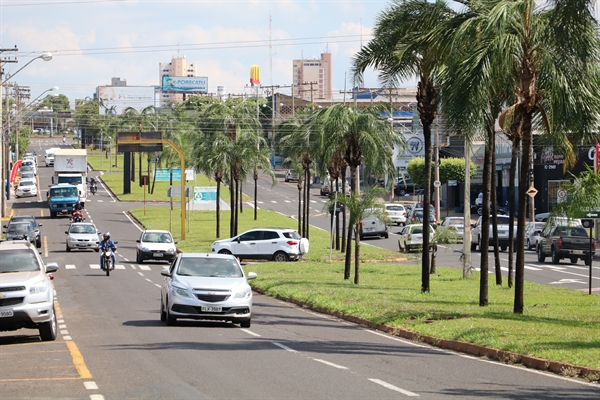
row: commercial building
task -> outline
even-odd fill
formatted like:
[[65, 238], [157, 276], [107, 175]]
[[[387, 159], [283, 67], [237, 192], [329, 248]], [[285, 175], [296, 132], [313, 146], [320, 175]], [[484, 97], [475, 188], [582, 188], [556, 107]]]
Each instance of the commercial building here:
[[332, 100], [332, 57], [331, 53], [322, 53], [320, 59], [305, 59], [293, 60], [293, 74], [294, 96], [295, 97], [311, 102], [319, 100]]

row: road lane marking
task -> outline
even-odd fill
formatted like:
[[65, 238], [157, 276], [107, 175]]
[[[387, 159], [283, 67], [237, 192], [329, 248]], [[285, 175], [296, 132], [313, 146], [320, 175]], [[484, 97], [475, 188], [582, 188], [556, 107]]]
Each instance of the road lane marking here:
[[44, 256], [47, 257], [48, 257], [48, 253], [47, 238], [45, 235], [43, 240], [44, 252]]
[[[150, 271], [152, 269], [148, 266], [144, 265], [138, 265], [139, 269], [142, 270]], [[133, 264], [132, 267], [134, 267]]]
[[73, 362], [78, 372], [81, 379], [89, 379], [93, 377], [84, 362], [83, 358], [76, 345], [73, 341], [65, 341], [66, 344], [70, 352], [73, 359]]
[[100, 269], [100, 264], [90, 264], [90, 268], [93, 269]]
[[336, 364], [325, 360], [313, 358], [313, 360], [335, 368], [346, 370], [348, 369], [347, 367]]
[[141, 276], [144, 276], [144, 274], [140, 272], [137, 273]]
[[146, 278], [146, 282], [147, 281], [151, 283], [153, 283], [151, 279]]
[[65, 269], [76, 269], [76, 266], [71, 264], [66, 264], [65, 267]]
[[97, 390], [98, 388], [97, 384], [93, 381], [86, 381], [88, 382], [84, 382], [84, 387], [89, 390]]
[[253, 336], [257, 337], [261, 337], [261, 335], [251, 331], [247, 329], [241, 328], [240, 330]]
[[275, 345], [287, 351], [295, 353], [297, 353], [299, 352], [289, 347], [277, 342], [271, 342]]
[[157, 284], [154, 284], [156, 287], [161, 288], [161, 285]]
[[126, 269], [125, 268], [125, 266], [120, 264], [116, 264], [115, 267], [115, 269], [122, 270]]
[[410, 397], [419, 397], [419, 395], [413, 392], [399, 388], [384, 381], [378, 379], [374, 379], [370, 378], [368, 380], [372, 382], [376, 383], [387, 388], [398, 392]]
[[141, 231], [139, 232], [143, 232], [143, 229], [130, 217], [126, 211], [123, 211], [123, 213], [137, 229]]
[[91, 395], [90, 396], [90, 400], [103, 400], [105, 399], [103, 395], [97, 394], [93, 394]]

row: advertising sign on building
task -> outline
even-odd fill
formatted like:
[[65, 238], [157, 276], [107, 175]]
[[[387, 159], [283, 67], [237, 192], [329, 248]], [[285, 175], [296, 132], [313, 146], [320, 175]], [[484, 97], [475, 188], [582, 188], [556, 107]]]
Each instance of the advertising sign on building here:
[[217, 198], [217, 194], [216, 187], [194, 187], [194, 196], [193, 201], [195, 204], [212, 203], [216, 203]]
[[[180, 181], [181, 179], [181, 170], [179, 169], [172, 169], [174, 170], [166, 169], [162, 169], [158, 168], [156, 169], [155, 170], [155, 180], [158, 181], [170, 181], [171, 179], [174, 181]], [[172, 172], [172, 177], [171, 175]]]
[[208, 93], [208, 77], [187, 77], [167, 76], [163, 76], [162, 83], [162, 92], [174, 92], [197, 93]]
[[155, 106], [155, 87], [151, 86], [101, 86], [97, 88], [96, 94], [99, 104], [99, 113], [102, 115], [120, 115], [124, 114], [126, 109], [132, 108], [139, 112], [150, 106]]

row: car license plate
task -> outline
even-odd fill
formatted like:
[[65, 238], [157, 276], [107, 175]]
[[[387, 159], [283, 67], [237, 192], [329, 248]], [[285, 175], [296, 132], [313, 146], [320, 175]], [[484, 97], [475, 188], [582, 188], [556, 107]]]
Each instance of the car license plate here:
[[222, 311], [222, 307], [220, 306], [202, 306], [201, 309], [201, 311], [206, 312], [220, 312]]
[[153, 257], [161, 257], [164, 255], [161, 253], [153, 253]]
[[8, 309], [4, 310], [0, 310], [0, 318], [3, 317], [10, 317], [14, 316], [13, 310], [11, 309]]
[[365, 230], [368, 232], [373, 231], [373, 228], [366, 228]]
[[573, 250], [572, 253], [573, 254], [581, 255], [583, 254], [583, 250]]

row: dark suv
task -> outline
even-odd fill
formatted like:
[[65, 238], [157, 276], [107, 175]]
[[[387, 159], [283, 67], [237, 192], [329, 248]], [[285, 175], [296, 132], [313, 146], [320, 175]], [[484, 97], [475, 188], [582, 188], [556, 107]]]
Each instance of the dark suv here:
[[9, 230], [10, 225], [14, 223], [19, 223], [28, 222], [34, 234], [35, 244], [37, 248], [41, 248], [42, 245], [40, 228], [43, 224], [38, 224], [34, 216], [30, 215], [22, 215], [20, 216], [12, 216], [8, 223], [9, 224], [2, 226], [8, 230]]

